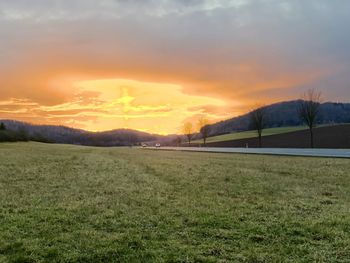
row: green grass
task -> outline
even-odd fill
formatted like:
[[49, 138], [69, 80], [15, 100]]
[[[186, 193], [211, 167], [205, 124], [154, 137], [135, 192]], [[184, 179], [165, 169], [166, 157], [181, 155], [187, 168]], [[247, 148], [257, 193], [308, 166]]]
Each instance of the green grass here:
[[100, 148], [32, 143], [16, 143], [12, 144], [0, 144], [0, 262], [350, 262], [350, 160], [294, 157], [279, 157], [256, 155], [195, 153], [187, 152], [173, 152], [123, 148]]
[[[228, 141], [242, 139], [252, 138], [257, 137], [257, 131], [246, 131], [244, 132], [239, 132], [227, 134], [222, 135], [214, 136], [207, 138], [207, 143], [214, 142]], [[281, 134], [291, 132], [303, 130], [308, 129], [304, 126], [295, 126], [293, 127], [286, 127], [270, 128], [264, 129], [262, 135], [265, 136]], [[193, 143], [201, 143], [204, 141], [201, 139], [199, 140], [193, 141]]]

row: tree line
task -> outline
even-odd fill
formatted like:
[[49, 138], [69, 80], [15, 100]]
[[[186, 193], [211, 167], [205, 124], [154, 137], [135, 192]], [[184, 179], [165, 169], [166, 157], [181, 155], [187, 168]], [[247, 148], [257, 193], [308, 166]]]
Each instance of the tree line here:
[[17, 131], [9, 130], [3, 122], [1, 122], [0, 125], [0, 142], [10, 142], [25, 141], [29, 141], [30, 138], [24, 128]]

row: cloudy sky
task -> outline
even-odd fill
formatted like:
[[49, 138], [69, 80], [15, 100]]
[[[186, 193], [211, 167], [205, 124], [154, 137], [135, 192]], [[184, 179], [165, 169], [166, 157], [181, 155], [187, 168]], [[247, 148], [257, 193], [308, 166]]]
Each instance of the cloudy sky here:
[[35, 123], [60, 124], [91, 130], [105, 130], [124, 127], [159, 133], [179, 132], [183, 122], [187, 120], [194, 121], [202, 115], [213, 121], [224, 119], [243, 113], [255, 105], [298, 98], [308, 88], [318, 88], [327, 100], [338, 101], [350, 101], [350, 1], [344, 0], [152, 0], [0, 0], [0, 119], [16, 119]]

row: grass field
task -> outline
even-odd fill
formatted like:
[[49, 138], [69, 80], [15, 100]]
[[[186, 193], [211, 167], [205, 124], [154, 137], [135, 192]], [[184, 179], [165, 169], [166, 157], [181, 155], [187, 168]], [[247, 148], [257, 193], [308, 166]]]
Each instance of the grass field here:
[[[246, 131], [244, 132], [239, 132], [227, 134], [222, 135], [214, 136], [207, 138], [207, 143], [216, 142], [244, 139], [257, 137], [257, 131]], [[262, 135], [265, 136], [280, 134], [297, 131], [308, 129], [304, 126], [296, 126], [294, 127], [286, 127], [270, 128], [264, 129]], [[193, 141], [193, 143], [201, 143], [204, 141], [201, 139]]]
[[178, 152], [171, 152], [124, 148], [99, 148], [31, 143], [0, 144], [0, 262], [350, 262], [350, 160], [312, 158]]

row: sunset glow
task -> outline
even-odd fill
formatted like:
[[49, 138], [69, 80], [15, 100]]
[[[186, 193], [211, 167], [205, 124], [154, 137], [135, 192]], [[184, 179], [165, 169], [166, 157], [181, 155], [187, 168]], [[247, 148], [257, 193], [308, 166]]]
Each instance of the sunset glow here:
[[181, 86], [173, 84], [141, 82], [132, 80], [118, 79], [107, 79], [103, 80], [85, 81], [75, 83], [74, 87], [83, 94], [94, 94], [92, 98], [78, 101], [69, 106], [78, 110], [81, 106], [85, 109], [85, 113], [79, 115], [95, 117], [96, 119], [82, 123], [87, 130], [108, 130], [117, 127], [136, 129], [155, 133], [166, 134], [174, 132], [180, 132], [180, 127], [183, 121], [196, 115], [205, 115], [212, 119], [217, 119], [226, 117], [225, 113], [219, 114], [205, 113], [202, 107], [207, 106], [222, 107], [226, 105], [224, 101], [207, 97], [188, 95], [184, 94], [181, 90]]
[[350, 67], [349, 38], [350, 7], [348, 2], [336, 2], [323, 0], [297, 1], [204, 0], [200, 1], [124, 1], [101, 0], [97, 2], [81, 0], [71, 1], [55, 1], [55, 5], [43, 0], [26, 1], [0, 1], [0, 119], [12, 119], [39, 124], [63, 125], [95, 131], [127, 128], [163, 134], [180, 132], [180, 128], [186, 120], [197, 121], [202, 116], [213, 122], [233, 117], [246, 112], [254, 105], [296, 99], [308, 88], [317, 88], [331, 101], [342, 101], [349, 100]]
[[44, 106], [29, 100], [21, 99], [12, 99], [0, 102], [1, 114], [7, 118], [16, 118], [22, 120], [30, 120], [37, 117], [41, 119], [42, 123], [57, 124], [61, 124], [93, 131], [111, 130], [117, 128], [126, 128], [139, 130], [153, 133], [166, 134], [180, 132], [182, 123], [188, 119], [194, 118], [200, 116], [205, 116], [212, 120], [222, 119], [229, 116], [226, 112], [218, 112], [212, 113], [204, 110], [207, 107], [213, 107], [224, 108], [225, 101], [208, 97], [184, 94], [180, 85], [163, 83], [154, 83], [123, 79], [104, 79], [100, 80], [81, 81], [73, 83], [71, 89], [75, 91], [71, 100], [65, 103], [49, 106]]

